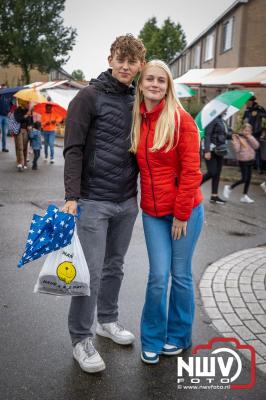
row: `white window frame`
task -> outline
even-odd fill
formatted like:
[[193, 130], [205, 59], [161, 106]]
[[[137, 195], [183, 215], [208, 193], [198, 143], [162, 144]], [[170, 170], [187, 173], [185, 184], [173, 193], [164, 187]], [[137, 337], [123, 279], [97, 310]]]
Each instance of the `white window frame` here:
[[192, 67], [195, 68], [200, 68], [200, 60], [201, 46], [202, 45], [198, 44], [193, 48], [193, 63]]
[[233, 48], [233, 41], [234, 21], [234, 17], [231, 17], [225, 21], [222, 26], [222, 44], [221, 48], [222, 52], [225, 52]]
[[213, 31], [212, 33], [208, 34], [205, 41], [205, 45], [204, 60], [205, 62], [210, 60], [213, 59], [214, 55], [214, 51], [215, 37], [215, 32]]

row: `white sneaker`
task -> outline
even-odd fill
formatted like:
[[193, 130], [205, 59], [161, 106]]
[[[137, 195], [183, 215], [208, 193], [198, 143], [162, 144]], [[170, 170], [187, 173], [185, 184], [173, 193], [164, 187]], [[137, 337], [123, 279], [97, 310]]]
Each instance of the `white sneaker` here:
[[93, 346], [91, 338], [87, 338], [82, 341], [76, 344], [73, 350], [73, 356], [75, 359], [79, 364], [81, 369], [86, 372], [89, 373], [95, 373], [101, 371], [102, 371], [106, 368], [103, 359]]
[[55, 160], [54, 162], [54, 159], [50, 159], [50, 164], [54, 164]]
[[230, 185], [225, 185], [223, 191], [223, 196], [227, 199], [229, 199], [230, 195], [231, 195], [232, 189], [231, 190]]
[[128, 345], [133, 343], [135, 339], [134, 335], [130, 332], [124, 329], [118, 322], [106, 323], [100, 324], [102, 323], [97, 322], [96, 333], [101, 336], [109, 338], [115, 342], [116, 343], [123, 345]]
[[266, 182], [262, 182], [264, 183], [260, 184], [260, 186], [265, 193], [266, 193]]
[[248, 195], [244, 195], [240, 198], [240, 202], [245, 203], [251, 204], [254, 203], [254, 199], [253, 201]]
[[167, 355], [177, 355], [183, 352], [184, 349], [182, 348], [176, 348], [178, 347], [173, 345], [167, 344], [165, 344], [162, 350], [162, 354]]
[[20, 173], [23, 169], [23, 168], [22, 164], [18, 164], [17, 167], [18, 171], [20, 171]]

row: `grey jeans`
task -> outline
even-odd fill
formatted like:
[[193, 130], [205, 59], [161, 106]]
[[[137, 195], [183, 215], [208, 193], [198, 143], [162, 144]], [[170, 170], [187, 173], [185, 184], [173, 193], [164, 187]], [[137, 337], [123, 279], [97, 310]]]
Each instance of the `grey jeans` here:
[[118, 297], [121, 284], [123, 277], [123, 269], [124, 257], [128, 248], [138, 211], [137, 199], [134, 197], [120, 203], [104, 201], [87, 200], [83, 199], [79, 201], [80, 211], [80, 218], [77, 222], [77, 226], [78, 234], [90, 272], [90, 282], [91, 296], [86, 296], [72, 297], [70, 306], [68, 322], [69, 330], [73, 345], [86, 338], [94, 336], [91, 329], [93, 323], [96, 306], [97, 304], [97, 311], [98, 321], [101, 323], [116, 322], [118, 318]]

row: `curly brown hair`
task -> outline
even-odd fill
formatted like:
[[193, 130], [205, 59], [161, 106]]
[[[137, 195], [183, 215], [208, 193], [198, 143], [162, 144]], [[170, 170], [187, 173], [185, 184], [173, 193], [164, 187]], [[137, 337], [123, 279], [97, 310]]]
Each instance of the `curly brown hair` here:
[[111, 46], [110, 51], [111, 56], [114, 56], [115, 52], [118, 52], [121, 57], [124, 58], [128, 57], [134, 60], [137, 59], [143, 62], [145, 61], [145, 57], [146, 51], [145, 47], [141, 39], [136, 38], [131, 34], [127, 34], [122, 36], [117, 37], [115, 41], [113, 42]]

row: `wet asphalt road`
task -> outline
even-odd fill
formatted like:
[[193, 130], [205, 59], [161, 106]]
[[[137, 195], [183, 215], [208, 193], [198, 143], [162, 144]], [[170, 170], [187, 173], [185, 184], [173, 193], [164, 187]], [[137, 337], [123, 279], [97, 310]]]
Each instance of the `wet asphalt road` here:
[[[7, 154], [0, 152], [0, 235], [1, 239], [0, 256], [0, 400], [63, 400], [186, 399], [245, 399], [260, 400], [265, 399], [266, 389], [265, 376], [258, 372], [256, 386], [248, 391], [205, 391], [177, 390], [176, 379], [176, 358], [161, 358], [160, 365], [149, 367], [140, 362], [139, 323], [147, 276], [147, 259], [140, 215], [135, 226], [133, 237], [125, 262], [125, 276], [120, 297], [120, 321], [137, 336], [135, 346], [122, 348], [103, 338], [97, 338], [94, 343], [106, 362], [107, 368], [103, 373], [92, 375], [84, 374], [72, 358], [70, 341], [67, 328], [67, 319], [69, 299], [43, 295], [33, 294], [33, 289], [43, 260], [28, 264], [21, 270], [16, 269], [16, 265], [23, 251], [30, 222], [33, 213], [41, 213], [50, 201], [62, 206], [63, 193], [63, 169], [62, 148], [56, 147], [56, 165], [45, 164], [41, 158], [38, 171], [28, 170], [20, 174], [16, 171], [13, 151]], [[206, 343], [211, 338], [217, 336], [201, 305], [197, 284], [207, 265], [226, 255], [242, 249], [253, 247], [266, 243], [266, 216], [265, 211], [266, 197], [258, 186], [252, 186], [251, 190], [256, 203], [250, 206], [242, 205], [238, 202], [239, 192], [234, 193], [233, 200], [226, 207], [210, 205], [207, 200], [209, 192], [208, 183], [204, 188], [206, 210], [205, 225], [194, 258], [194, 272], [197, 304], [193, 338], [193, 344]], [[248, 374], [249, 363], [245, 362], [246, 370]]]

